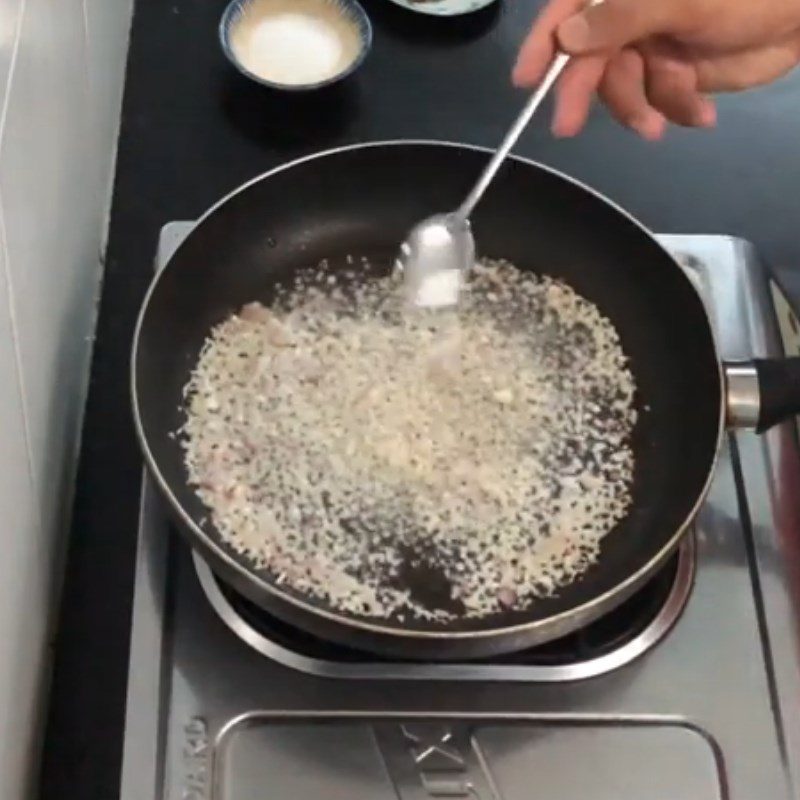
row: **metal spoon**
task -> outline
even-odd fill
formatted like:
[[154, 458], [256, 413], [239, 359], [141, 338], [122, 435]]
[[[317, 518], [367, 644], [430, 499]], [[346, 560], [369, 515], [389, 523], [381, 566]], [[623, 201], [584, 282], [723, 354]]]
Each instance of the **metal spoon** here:
[[543, 100], [570, 60], [570, 55], [559, 52], [539, 85], [509, 130], [471, 191], [458, 209], [429, 217], [416, 225], [401, 246], [396, 266], [403, 274], [407, 296], [413, 305], [429, 308], [449, 307], [457, 304], [463, 277], [474, 265], [475, 245], [469, 218], [505, 159]]

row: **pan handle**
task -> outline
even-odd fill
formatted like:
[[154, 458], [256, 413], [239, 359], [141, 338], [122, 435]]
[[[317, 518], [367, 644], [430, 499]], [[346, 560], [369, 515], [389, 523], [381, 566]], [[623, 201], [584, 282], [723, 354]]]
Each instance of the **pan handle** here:
[[727, 418], [729, 427], [753, 429], [760, 434], [781, 422], [800, 414], [800, 356], [777, 359], [757, 359], [747, 362], [729, 363], [724, 366], [727, 384]]

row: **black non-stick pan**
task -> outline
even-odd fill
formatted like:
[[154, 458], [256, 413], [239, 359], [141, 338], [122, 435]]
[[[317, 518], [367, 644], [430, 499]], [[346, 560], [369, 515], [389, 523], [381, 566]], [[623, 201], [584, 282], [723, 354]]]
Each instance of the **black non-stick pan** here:
[[[507, 163], [472, 218], [478, 247], [484, 255], [508, 259], [521, 268], [559, 277], [598, 306], [617, 328], [636, 379], [640, 412], [634, 435], [635, 473], [631, 513], [605, 537], [600, 558], [581, 579], [523, 610], [448, 624], [383, 621], [346, 615], [275, 583], [274, 576], [256, 569], [224, 543], [212, 526], [197, 523], [209, 515], [188, 484], [180, 444], [173, 435], [182, 423], [182, 392], [203, 342], [213, 326], [253, 299], [269, 303], [276, 283], [325, 259], [335, 264], [350, 255], [389, 265], [409, 226], [433, 212], [453, 207], [466, 193], [488, 157], [484, 151], [463, 146], [398, 142], [345, 148], [297, 161], [254, 180], [216, 205], [200, 221], [151, 286], [141, 312], [133, 350], [132, 397], [139, 438], [148, 467], [190, 541], [220, 577], [264, 609], [313, 634], [354, 647], [407, 658], [444, 659], [479, 657], [520, 649], [567, 634], [613, 608], [651, 576], [674, 551], [707, 492], [726, 424], [768, 425], [800, 409], [800, 365], [794, 361], [740, 365], [732, 372], [720, 363], [704, 304], [686, 273], [639, 223], [596, 193], [556, 172], [517, 158]], [[408, 589], [423, 600], [430, 594], [430, 571], [409, 569]]]

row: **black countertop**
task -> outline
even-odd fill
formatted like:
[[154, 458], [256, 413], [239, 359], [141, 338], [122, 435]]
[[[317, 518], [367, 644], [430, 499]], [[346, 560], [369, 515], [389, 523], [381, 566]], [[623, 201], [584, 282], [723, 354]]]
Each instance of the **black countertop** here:
[[[303, 99], [274, 96], [249, 84], [225, 62], [216, 41], [217, 23], [226, 0], [136, 0], [105, 275], [84, 432], [42, 772], [42, 797], [58, 800], [108, 800], [118, 795], [128, 644], [141, 466], [129, 413], [128, 354], [136, 313], [150, 277], [159, 228], [169, 220], [191, 219], [242, 182], [294, 156], [348, 142], [402, 138], [434, 138], [489, 145], [497, 143], [524, 98], [510, 87], [508, 75], [516, 49], [539, 4], [536, 0], [509, 0], [470, 19], [437, 21], [408, 13], [383, 0], [364, 0], [375, 27], [374, 50], [358, 74], [338, 90]], [[800, 74], [763, 91], [720, 99], [719, 129], [709, 132], [672, 131], [662, 144], [645, 144], [616, 126], [598, 109], [586, 133], [574, 141], [554, 141], [541, 119], [524, 136], [518, 151], [560, 168], [603, 191], [657, 231], [735, 234], [752, 240], [780, 274], [791, 296], [800, 294], [800, 222]]]

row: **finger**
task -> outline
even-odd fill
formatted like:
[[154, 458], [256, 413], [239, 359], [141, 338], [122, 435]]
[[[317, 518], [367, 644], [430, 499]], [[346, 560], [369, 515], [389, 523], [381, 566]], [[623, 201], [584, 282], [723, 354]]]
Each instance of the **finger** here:
[[703, 96], [698, 90], [697, 73], [693, 64], [681, 60], [670, 55], [646, 51], [644, 56], [646, 68], [646, 93], [651, 105], [660, 111], [671, 121], [682, 126], [697, 127], [713, 127], [716, 122], [716, 111], [713, 102]]
[[652, 35], [672, 32], [679, 4], [668, 0], [607, 0], [601, 3], [591, 6], [561, 23], [557, 30], [557, 39], [562, 49], [571, 54], [581, 54], [603, 51], [613, 51]]
[[663, 135], [666, 125], [666, 118], [649, 103], [644, 87], [645, 73], [644, 64], [641, 54], [633, 49], [625, 49], [612, 58], [607, 65], [600, 87], [600, 95], [604, 103], [617, 121], [635, 131], [645, 139], [653, 141], [659, 139]]
[[522, 46], [512, 76], [513, 82], [519, 87], [532, 87], [540, 81], [555, 52], [555, 31], [559, 24], [580, 9], [583, 5], [583, 0], [552, 0], [540, 13]]
[[584, 126], [588, 118], [592, 98], [598, 88], [604, 72], [607, 60], [604, 56], [585, 56], [572, 61], [565, 69], [556, 87], [556, 99], [552, 130], [556, 137], [574, 137]]

